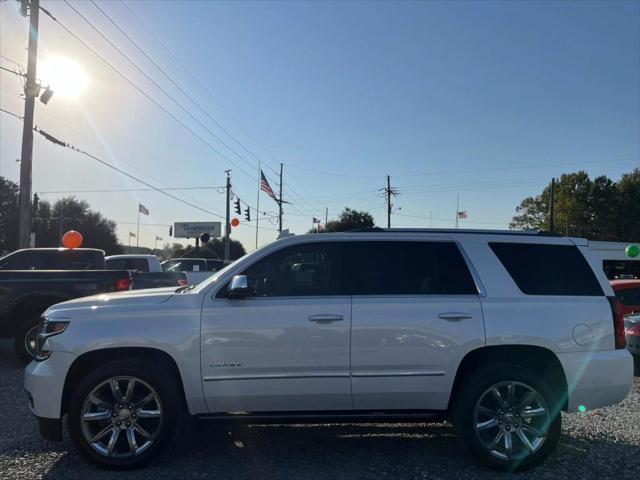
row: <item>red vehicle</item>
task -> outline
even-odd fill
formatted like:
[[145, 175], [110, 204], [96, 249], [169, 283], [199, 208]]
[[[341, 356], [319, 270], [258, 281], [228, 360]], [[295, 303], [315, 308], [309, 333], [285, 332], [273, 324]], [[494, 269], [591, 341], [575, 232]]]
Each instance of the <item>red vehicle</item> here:
[[640, 312], [640, 280], [611, 280], [610, 282], [617, 298], [619, 300], [623, 315], [630, 314], [636, 312]]

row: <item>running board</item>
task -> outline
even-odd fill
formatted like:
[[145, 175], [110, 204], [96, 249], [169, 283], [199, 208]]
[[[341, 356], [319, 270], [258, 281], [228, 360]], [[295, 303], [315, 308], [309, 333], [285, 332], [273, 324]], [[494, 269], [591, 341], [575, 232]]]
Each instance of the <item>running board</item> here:
[[396, 422], [417, 423], [436, 422], [444, 420], [447, 413], [443, 411], [423, 410], [421, 411], [316, 411], [292, 412], [231, 412], [197, 415], [198, 420], [239, 423], [299, 423], [304, 424], [323, 423], [392, 423]]

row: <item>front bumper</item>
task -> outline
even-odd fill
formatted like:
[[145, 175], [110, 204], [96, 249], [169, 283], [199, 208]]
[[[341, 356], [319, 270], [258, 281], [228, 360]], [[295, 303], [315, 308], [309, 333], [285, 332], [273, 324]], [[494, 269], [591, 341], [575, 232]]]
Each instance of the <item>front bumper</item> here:
[[568, 394], [567, 411], [572, 412], [589, 410], [616, 404], [624, 400], [632, 387], [634, 371], [632, 356], [625, 348], [618, 350], [565, 353], [559, 353], [558, 357], [564, 369], [568, 385]]
[[48, 359], [40, 362], [32, 361], [25, 369], [24, 387], [29, 398], [30, 408], [36, 417], [47, 419], [58, 419], [62, 418], [62, 401], [65, 381], [68, 371], [76, 356], [70, 353], [57, 351], [52, 353]]

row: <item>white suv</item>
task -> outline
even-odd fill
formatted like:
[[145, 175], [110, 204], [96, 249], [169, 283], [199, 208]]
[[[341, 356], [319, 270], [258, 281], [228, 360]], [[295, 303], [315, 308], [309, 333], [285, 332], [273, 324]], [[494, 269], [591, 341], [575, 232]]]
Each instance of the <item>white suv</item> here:
[[556, 447], [561, 429], [560, 411], [575, 412], [618, 403], [629, 393], [633, 378], [632, 358], [624, 346], [624, 325], [612, 291], [599, 263], [591, 258], [586, 241], [535, 233], [398, 229], [298, 236], [280, 240], [249, 254], [195, 287], [127, 292], [78, 299], [52, 306], [42, 317], [39, 357], [26, 368], [25, 389], [44, 438], [61, 440], [61, 418], [66, 415], [71, 439], [86, 457], [107, 467], [122, 468], [137, 466], [153, 458], [175, 436], [187, 414], [208, 419], [232, 418], [246, 421], [364, 421], [451, 419], [462, 442], [484, 463], [504, 471], [528, 468], [542, 461]]

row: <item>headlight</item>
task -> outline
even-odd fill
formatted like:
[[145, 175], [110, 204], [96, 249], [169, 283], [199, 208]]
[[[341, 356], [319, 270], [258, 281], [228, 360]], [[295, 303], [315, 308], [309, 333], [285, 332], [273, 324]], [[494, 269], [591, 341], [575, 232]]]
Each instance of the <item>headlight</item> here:
[[52, 353], [43, 349], [44, 344], [47, 339], [53, 336], [58, 335], [64, 332], [68, 326], [69, 321], [65, 319], [54, 319], [43, 316], [41, 319], [38, 332], [36, 344], [36, 350], [35, 361], [41, 361], [46, 360]]

